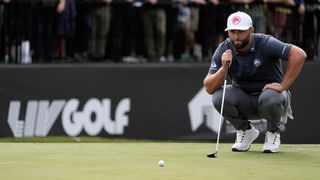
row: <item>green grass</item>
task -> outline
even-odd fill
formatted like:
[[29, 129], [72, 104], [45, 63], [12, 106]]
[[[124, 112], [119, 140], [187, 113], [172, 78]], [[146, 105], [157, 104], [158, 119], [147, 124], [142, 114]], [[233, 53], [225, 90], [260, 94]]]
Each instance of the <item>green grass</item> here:
[[[215, 143], [171, 142], [134, 141], [120, 140], [112, 140], [81, 138], [81, 143], [76, 142], [72, 139], [60, 138], [53, 139], [43, 138], [34, 141], [43, 143], [38, 143], [20, 140], [20, 143], [5, 142], [10, 139], [2, 139], [0, 145], [0, 179], [7, 180], [19, 179], [28, 180], [37, 180], [50, 179], [54, 180], [67, 179], [80, 179], [91, 180], [100, 179], [109, 180], [115, 179], [124, 180], [128, 179], [133, 180], [143, 180], [156, 179], [163, 180], [170, 179], [196, 180], [217, 179], [221, 180], [232, 179], [291, 179], [318, 179], [320, 176], [320, 145], [291, 145], [281, 144], [281, 153], [271, 154], [265, 154], [261, 153], [262, 144], [254, 144], [249, 152], [243, 153], [235, 153], [230, 150], [231, 144], [220, 144], [218, 158], [214, 159], [210, 159], [206, 157], [207, 153], [214, 151], [215, 147]], [[166, 161], [165, 167], [159, 167], [157, 162], [161, 159]], [[51, 143], [41, 142], [46, 140]], [[61, 141], [65, 143], [55, 143]]]

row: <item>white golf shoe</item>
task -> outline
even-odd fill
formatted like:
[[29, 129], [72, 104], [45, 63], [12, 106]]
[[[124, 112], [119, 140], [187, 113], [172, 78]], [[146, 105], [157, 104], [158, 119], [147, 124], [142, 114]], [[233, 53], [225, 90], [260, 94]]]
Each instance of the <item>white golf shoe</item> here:
[[259, 131], [252, 126], [251, 125], [251, 129], [245, 130], [247, 131], [239, 130], [237, 132], [237, 137], [235, 142], [232, 147], [232, 151], [240, 152], [244, 152], [249, 150], [252, 143], [259, 135]]
[[278, 132], [273, 133], [268, 131], [266, 133], [264, 146], [263, 147], [263, 153], [274, 153], [279, 152], [280, 140], [280, 133]]

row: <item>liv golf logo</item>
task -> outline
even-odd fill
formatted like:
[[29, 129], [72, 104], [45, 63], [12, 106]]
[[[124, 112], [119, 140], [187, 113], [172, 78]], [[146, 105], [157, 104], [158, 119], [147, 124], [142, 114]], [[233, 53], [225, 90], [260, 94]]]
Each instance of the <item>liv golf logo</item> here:
[[212, 103], [211, 99], [212, 97], [205, 92], [204, 88], [202, 88], [193, 98], [188, 104], [188, 107], [190, 120], [192, 131], [195, 132], [203, 123], [208, 128], [217, 133], [219, 128], [219, 114], [213, 106]]
[[[102, 130], [111, 135], [120, 135], [124, 133], [124, 129], [129, 123], [129, 119], [128, 114], [130, 110], [130, 98], [123, 98], [116, 106], [114, 114], [114, 119], [111, 118], [111, 106], [112, 104], [110, 99], [104, 99], [100, 100], [95, 98], [92, 98], [85, 102], [83, 108], [79, 109], [80, 102], [78, 99], [62, 100], [53, 100], [50, 104], [50, 100], [31, 100], [26, 103], [25, 114], [20, 114], [21, 106], [22, 106], [20, 101], [11, 101], [9, 106], [8, 123], [15, 137], [47, 136], [49, 132], [59, 115], [61, 115], [62, 124], [63, 128], [67, 135], [72, 136], [78, 136], [84, 130], [89, 136], [97, 136]], [[25, 119], [20, 119], [20, 117], [24, 117]]]

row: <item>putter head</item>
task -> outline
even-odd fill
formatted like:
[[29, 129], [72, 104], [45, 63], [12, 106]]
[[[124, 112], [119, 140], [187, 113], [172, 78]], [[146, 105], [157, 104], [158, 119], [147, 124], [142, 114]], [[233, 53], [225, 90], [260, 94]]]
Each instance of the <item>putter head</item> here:
[[217, 158], [217, 152], [213, 152], [215, 153], [211, 153], [207, 154], [207, 157], [210, 158]]

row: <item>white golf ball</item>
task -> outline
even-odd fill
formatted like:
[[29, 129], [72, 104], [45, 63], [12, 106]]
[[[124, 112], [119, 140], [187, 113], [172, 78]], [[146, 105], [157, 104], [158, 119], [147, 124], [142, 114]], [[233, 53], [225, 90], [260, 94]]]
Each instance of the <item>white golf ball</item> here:
[[159, 160], [159, 162], [158, 163], [160, 167], [164, 167], [165, 163], [165, 161], [163, 160]]

